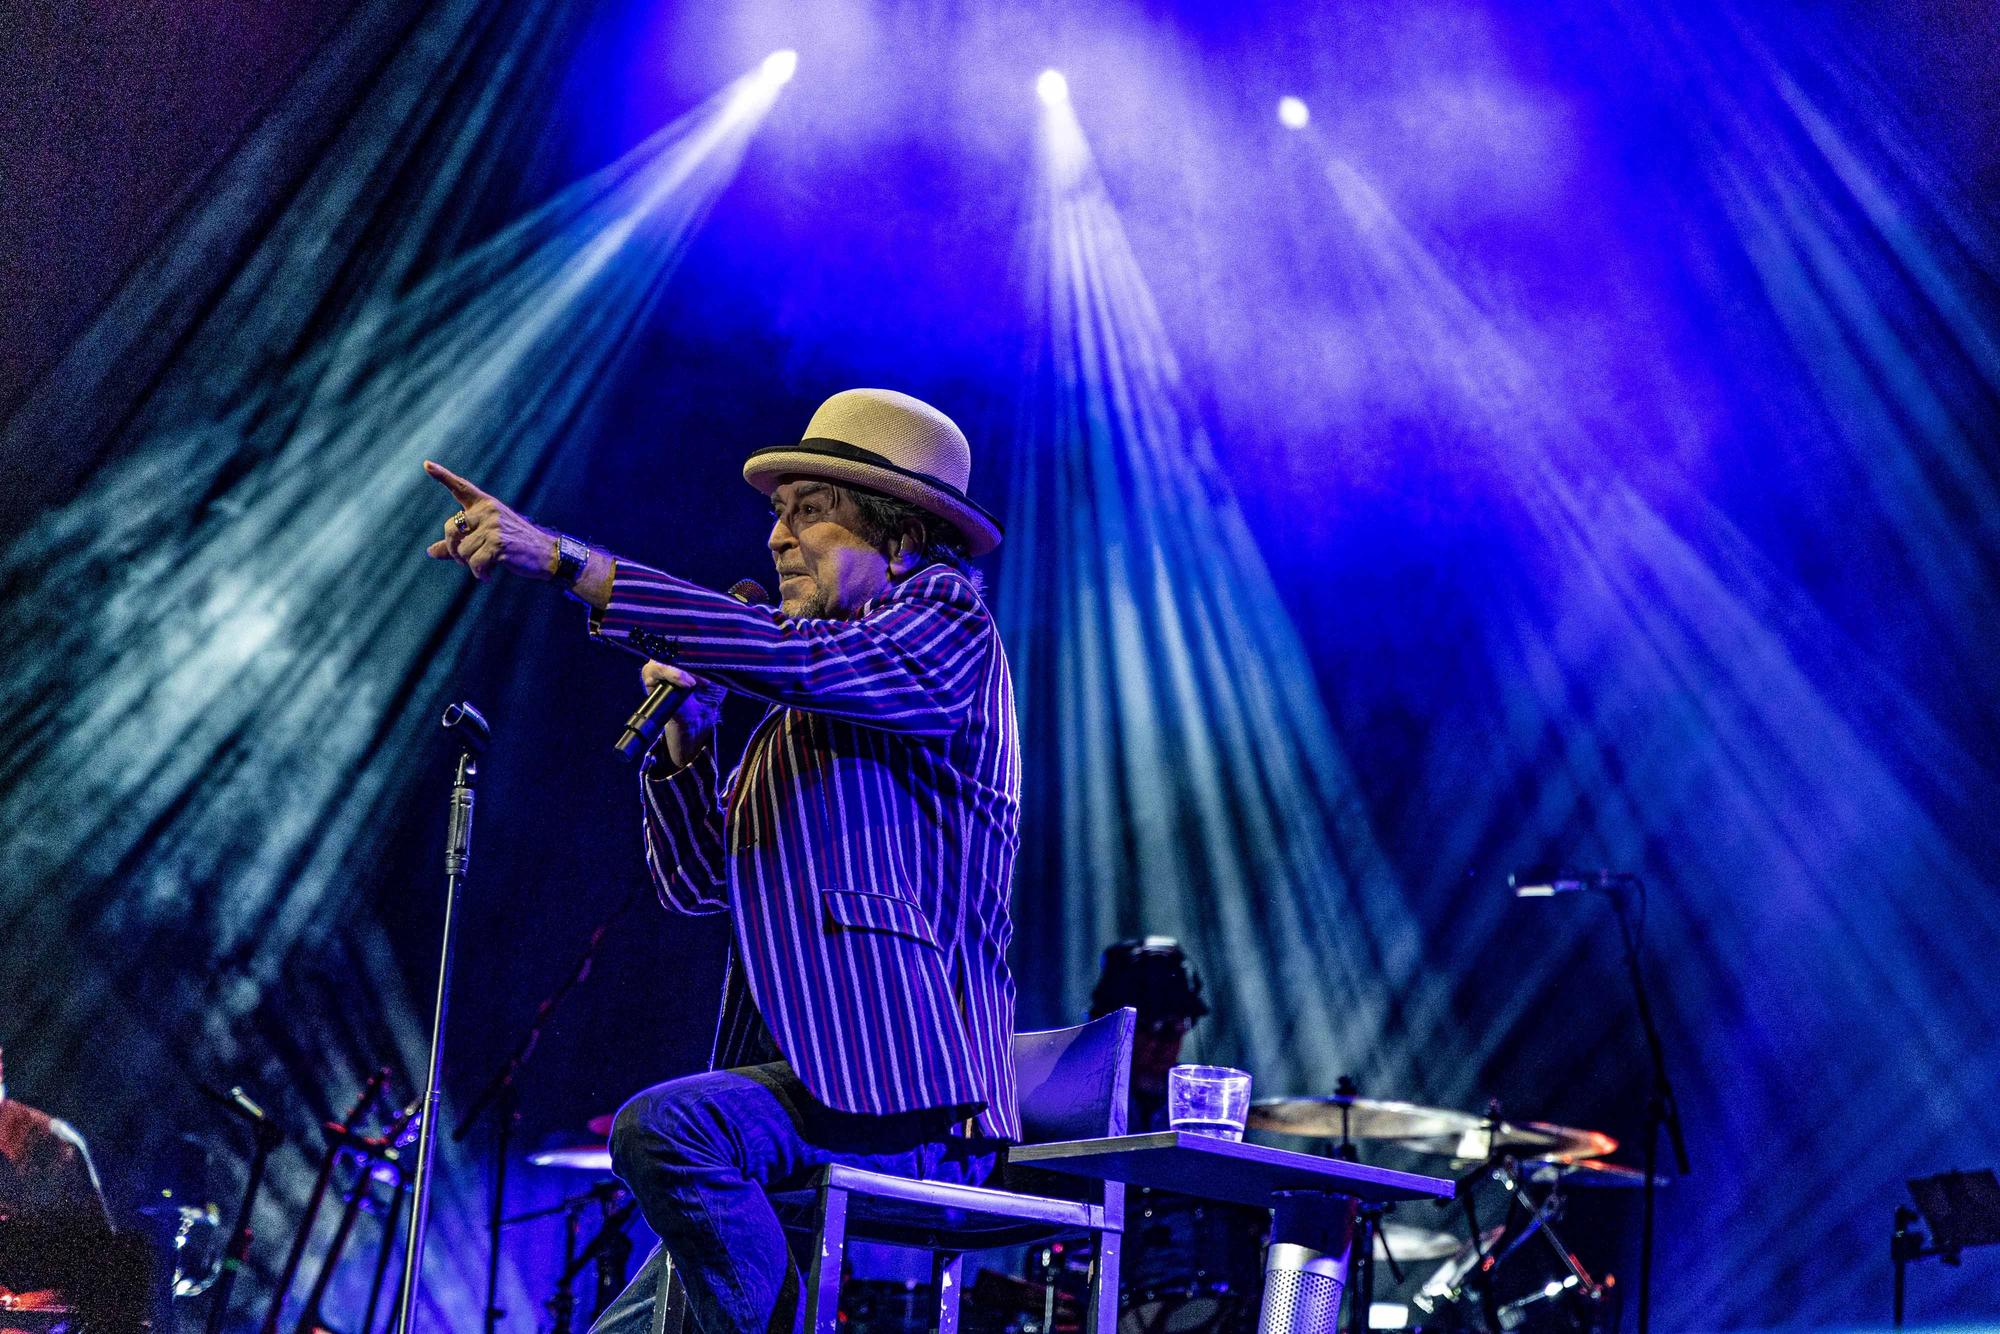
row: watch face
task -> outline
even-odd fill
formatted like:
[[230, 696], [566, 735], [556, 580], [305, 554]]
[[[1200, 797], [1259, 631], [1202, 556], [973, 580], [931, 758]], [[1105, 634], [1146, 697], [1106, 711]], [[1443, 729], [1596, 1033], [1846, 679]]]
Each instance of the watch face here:
[[558, 536], [556, 578], [566, 583], [574, 583], [580, 576], [588, 560], [588, 548], [580, 542], [566, 534]]

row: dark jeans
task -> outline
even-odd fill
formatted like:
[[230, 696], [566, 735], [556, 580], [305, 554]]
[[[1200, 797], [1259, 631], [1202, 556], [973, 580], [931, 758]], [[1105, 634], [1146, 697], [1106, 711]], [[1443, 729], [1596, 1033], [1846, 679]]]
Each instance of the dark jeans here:
[[687, 1288], [690, 1308], [702, 1334], [793, 1334], [803, 1325], [802, 1277], [766, 1191], [787, 1189], [820, 1166], [842, 1164], [919, 1179], [978, 1184], [993, 1170], [993, 1152], [947, 1135], [959, 1113], [949, 1109], [879, 1117], [835, 1112], [814, 1100], [787, 1064], [777, 1063], [689, 1076], [655, 1086], [634, 1097], [616, 1115], [611, 1143], [614, 1166], [663, 1244], [592, 1328], [592, 1334], [647, 1334], [664, 1253], [672, 1259]]

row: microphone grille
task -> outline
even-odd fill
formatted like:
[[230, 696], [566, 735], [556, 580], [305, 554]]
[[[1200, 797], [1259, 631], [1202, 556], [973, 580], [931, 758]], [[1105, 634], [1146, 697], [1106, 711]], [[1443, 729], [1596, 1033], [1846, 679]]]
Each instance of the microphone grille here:
[[742, 579], [733, 584], [728, 591], [730, 596], [747, 605], [754, 606], [769, 605], [770, 598], [763, 586], [753, 579]]

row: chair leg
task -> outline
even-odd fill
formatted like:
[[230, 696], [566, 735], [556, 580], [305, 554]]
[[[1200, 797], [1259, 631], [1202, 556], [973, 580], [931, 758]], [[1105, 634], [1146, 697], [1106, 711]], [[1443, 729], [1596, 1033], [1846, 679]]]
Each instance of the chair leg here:
[[937, 1334], [958, 1334], [963, 1287], [964, 1254], [959, 1253], [933, 1252], [934, 1289], [938, 1298], [938, 1315]]
[[1119, 1327], [1120, 1254], [1122, 1243], [1122, 1232], [1101, 1231], [1096, 1234], [1096, 1257], [1091, 1265], [1084, 1334], [1116, 1334]]
[[836, 1334], [838, 1323], [839, 1293], [844, 1262], [848, 1191], [824, 1186], [821, 1193], [821, 1218], [816, 1252], [807, 1282], [805, 1324], [806, 1334]]
[[687, 1291], [672, 1260], [662, 1247], [658, 1256], [661, 1271], [650, 1327], [651, 1334], [683, 1334], [687, 1304]]

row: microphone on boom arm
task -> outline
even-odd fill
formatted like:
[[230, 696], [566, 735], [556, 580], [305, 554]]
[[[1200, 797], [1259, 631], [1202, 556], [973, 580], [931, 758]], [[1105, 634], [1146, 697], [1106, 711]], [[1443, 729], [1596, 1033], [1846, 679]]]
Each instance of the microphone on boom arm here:
[[[616, 753], [628, 761], [638, 761], [642, 775], [650, 769], [655, 745], [665, 725], [677, 712], [692, 692], [689, 688], [662, 681], [654, 686], [628, 720], [615, 746]], [[757, 581], [746, 579], [739, 581], [730, 588], [729, 595], [747, 606], [768, 605], [769, 596]]]
[[1598, 869], [1566, 869], [1539, 865], [1509, 874], [1508, 883], [1517, 898], [1539, 898], [1571, 893], [1590, 892], [1613, 892], [1629, 888], [1637, 879], [1629, 873]]

